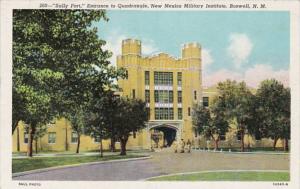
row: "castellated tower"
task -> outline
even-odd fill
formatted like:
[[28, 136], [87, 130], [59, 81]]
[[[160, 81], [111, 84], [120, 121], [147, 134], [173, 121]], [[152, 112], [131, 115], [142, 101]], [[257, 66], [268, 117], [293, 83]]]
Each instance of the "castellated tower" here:
[[128, 144], [130, 148], [150, 148], [153, 144], [152, 137], [153, 133], [161, 133], [163, 139], [160, 145], [167, 146], [171, 145], [173, 141], [182, 139], [191, 141], [195, 139], [195, 133], [192, 124], [192, 110], [193, 104], [201, 102], [202, 94], [201, 71], [201, 46], [197, 43], [187, 43], [182, 46], [180, 58], [176, 58], [165, 53], [159, 53], [149, 56], [142, 56], [141, 52], [142, 48], [142, 44], [140, 40], [132, 39], [126, 39], [122, 41], [122, 54], [117, 57], [117, 67], [122, 67], [126, 69], [128, 74], [128, 79], [119, 79], [118, 84], [121, 89], [121, 95], [126, 97], [143, 99], [147, 104], [147, 110], [149, 113], [149, 120], [146, 128], [142, 132], [136, 133], [129, 139]]
[[141, 42], [140, 40], [132, 39], [127, 39], [122, 41], [122, 55], [136, 55], [140, 56], [141, 54]]

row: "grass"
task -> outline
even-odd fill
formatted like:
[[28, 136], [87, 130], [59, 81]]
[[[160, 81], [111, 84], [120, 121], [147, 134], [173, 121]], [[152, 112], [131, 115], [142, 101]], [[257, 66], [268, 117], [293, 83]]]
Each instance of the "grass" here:
[[246, 171], [240, 172], [236, 171], [238, 172], [218, 172], [200, 173], [184, 174], [180, 175], [166, 176], [149, 179], [149, 181], [288, 181], [290, 180], [288, 172], [262, 172]]
[[109, 155], [102, 157], [98, 155], [92, 156], [81, 156], [75, 157], [77, 156], [71, 157], [34, 157], [30, 158], [14, 159], [12, 161], [12, 172], [14, 173], [21, 172], [38, 169], [52, 167], [59, 166], [76, 164], [92, 162], [96, 162], [112, 160], [123, 159], [133, 158], [144, 157], [146, 157], [142, 155], [137, 155], [129, 154], [125, 156], [115, 155]]

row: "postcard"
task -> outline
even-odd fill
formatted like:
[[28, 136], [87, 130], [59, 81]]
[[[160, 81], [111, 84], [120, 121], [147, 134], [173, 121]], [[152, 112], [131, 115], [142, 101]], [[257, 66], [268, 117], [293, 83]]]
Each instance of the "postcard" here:
[[83, 188], [90, 187], [113, 188], [289, 188], [299, 188], [300, 168], [299, 91], [299, 41], [299, 1], [203, 1], [199, 0], [179, 1], [50, 1], [16, 1], [1, 1], [1, 166], [1, 188]]

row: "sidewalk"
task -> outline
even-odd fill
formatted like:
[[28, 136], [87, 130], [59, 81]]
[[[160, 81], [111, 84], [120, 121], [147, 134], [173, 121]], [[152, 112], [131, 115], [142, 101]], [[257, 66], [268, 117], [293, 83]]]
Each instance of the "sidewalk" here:
[[[42, 153], [34, 154], [33, 153], [33, 157], [76, 157], [89, 156], [93, 156], [100, 155], [100, 152], [82, 152], [78, 154], [77, 154], [73, 152], [60, 152], [46, 153], [40, 152]], [[135, 154], [144, 155], [148, 155], [150, 154], [146, 151], [141, 151], [135, 150], [133, 151], [127, 151], [128, 154]], [[17, 159], [28, 158], [28, 157], [25, 152], [24, 154], [12, 154], [12, 159]], [[107, 156], [108, 155], [117, 155], [121, 152], [103, 152], [103, 154]]]

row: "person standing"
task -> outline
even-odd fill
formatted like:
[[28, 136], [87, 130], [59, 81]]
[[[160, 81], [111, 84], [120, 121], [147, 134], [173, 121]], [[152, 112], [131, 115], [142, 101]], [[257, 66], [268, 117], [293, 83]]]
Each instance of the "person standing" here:
[[188, 138], [187, 145], [187, 152], [190, 153], [191, 151], [191, 142]]
[[185, 143], [183, 139], [181, 139], [180, 146], [180, 153], [184, 153]]

